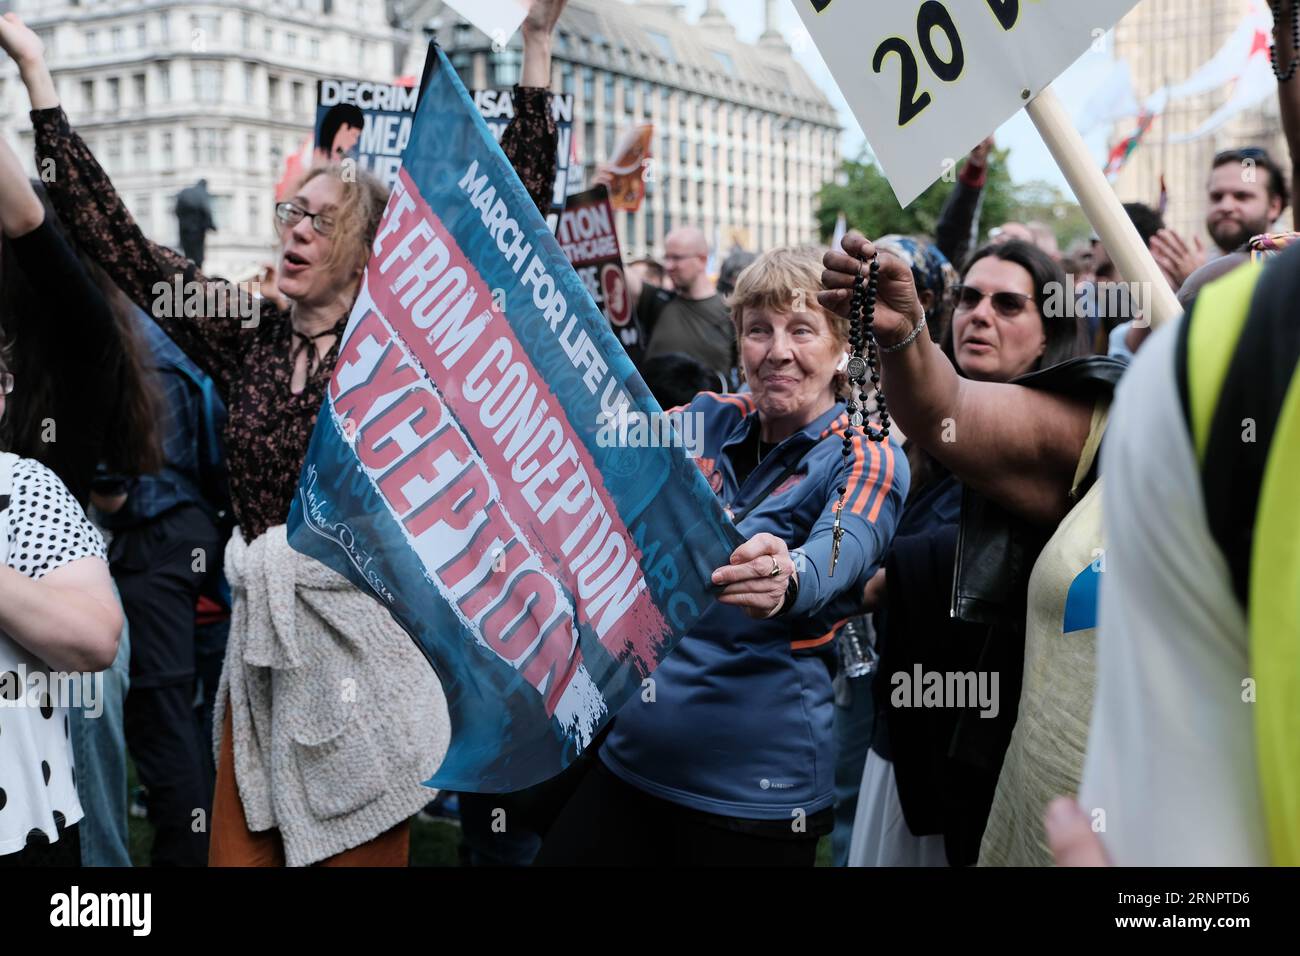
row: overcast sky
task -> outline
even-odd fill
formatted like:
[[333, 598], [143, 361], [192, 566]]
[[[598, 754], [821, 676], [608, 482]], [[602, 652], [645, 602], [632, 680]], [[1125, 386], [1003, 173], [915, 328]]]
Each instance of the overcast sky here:
[[[846, 157], [855, 157], [865, 140], [860, 128], [821, 57], [809, 38], [790, 0], [776, 0], [779, 28], [794, 50], [796, 57], [837, 108], [843, 130], [841, 148]], [[1058, 185], [1069, 195], [1069, 188], [1026, 114], [1022, 111], [997, 131], [998, 146], [1010, 148], [1009, 166], [1013, 181], [1044, 180]], [[1082, 107], [1092, 89], [1106, 73], [1111, 57], [1108, 35], [1106, 52], [1087, 52], [1057, 80], [1054, 87], [1072, 116]], [[763, 30], [764, 0], [721, 0], [721, 7], [735, 26], [740, 39], [752, 43]], [[1108, 130], [1099, 130], [1086, 138], [1099, 165], [1105, 164]], [[688, 20], [695, 21], [706, 7], [706, 0], [684, 0]]]

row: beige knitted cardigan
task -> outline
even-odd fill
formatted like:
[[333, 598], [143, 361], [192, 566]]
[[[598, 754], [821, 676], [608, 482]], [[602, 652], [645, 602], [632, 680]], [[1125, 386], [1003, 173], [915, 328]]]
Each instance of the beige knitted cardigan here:
[[219, 738], [226, 704], [230, 706], [236, 782], [250, 830], [280, 829], [288, 866], [305, 866], [367, 842], [415, 814], [436, 792], [421, 785], [439, 766], [450, 740], [446, 701], [431, 665], [380, 603], [328, 567], [288, 547], [285, 525], [272, 527], [248, 546], [237, 529], [226, 551], [225, 569], [234, 597], [231, 628], [213, 722]]

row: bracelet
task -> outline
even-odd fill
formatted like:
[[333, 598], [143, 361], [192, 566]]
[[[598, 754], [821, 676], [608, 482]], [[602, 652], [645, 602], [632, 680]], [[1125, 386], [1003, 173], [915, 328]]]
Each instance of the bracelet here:
[[881, 346], [880, 351], [887, 354], [900, 351], [911, 344], [926, 326], [926, 318], [923, 314], [922, 320], [918, 323], [907, 337], [899, 343], [891, 346]]

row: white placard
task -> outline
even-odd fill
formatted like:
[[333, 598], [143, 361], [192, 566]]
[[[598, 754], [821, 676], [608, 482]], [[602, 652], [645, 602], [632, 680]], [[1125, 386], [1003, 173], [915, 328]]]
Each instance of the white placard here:
[[865, 134], [902, 206], [910, 203], [974, 147], [1046, 87], [1136, 4], [1135, 0], [877, 0], [792, 0]]
[[528, 4], [525, 0], [447, 0], [447, 5], [488, 36], [499, 46], [505, 46], [527, 16]]

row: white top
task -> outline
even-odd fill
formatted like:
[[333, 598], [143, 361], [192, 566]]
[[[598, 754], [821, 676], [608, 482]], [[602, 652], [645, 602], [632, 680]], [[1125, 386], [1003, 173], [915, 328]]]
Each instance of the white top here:
[[1149, 337], [1119, 387], [1103, 454], [1106, 569], [1102, 576], [1096, 695], [1080, 797], [1114, 862], [1120, 865], [1268, 865], [1269, 859], [1256, 762], [1253, 706], [1242, 683], [1251, 677], [1246, 617], [1232, 590], [1228, 566], [1209, 530], [1193, 446], [1178, 398], [1175, 375], [1176, 322]]
[[[50, 682], [48, 666], [0, 631], [0, 855], [21, 851], [37, 830], [51, 843], [58, 839], [57, 826], [75, 824], [84, 814], [77, 796], [69, 731], [68, 700], [63, 698], [69, 682]], [[103, 539], [61, 481], [44, 464], [6, 454], [0, 458], [0, 561], [33, 579], [83, 557], [106, 557]]]

